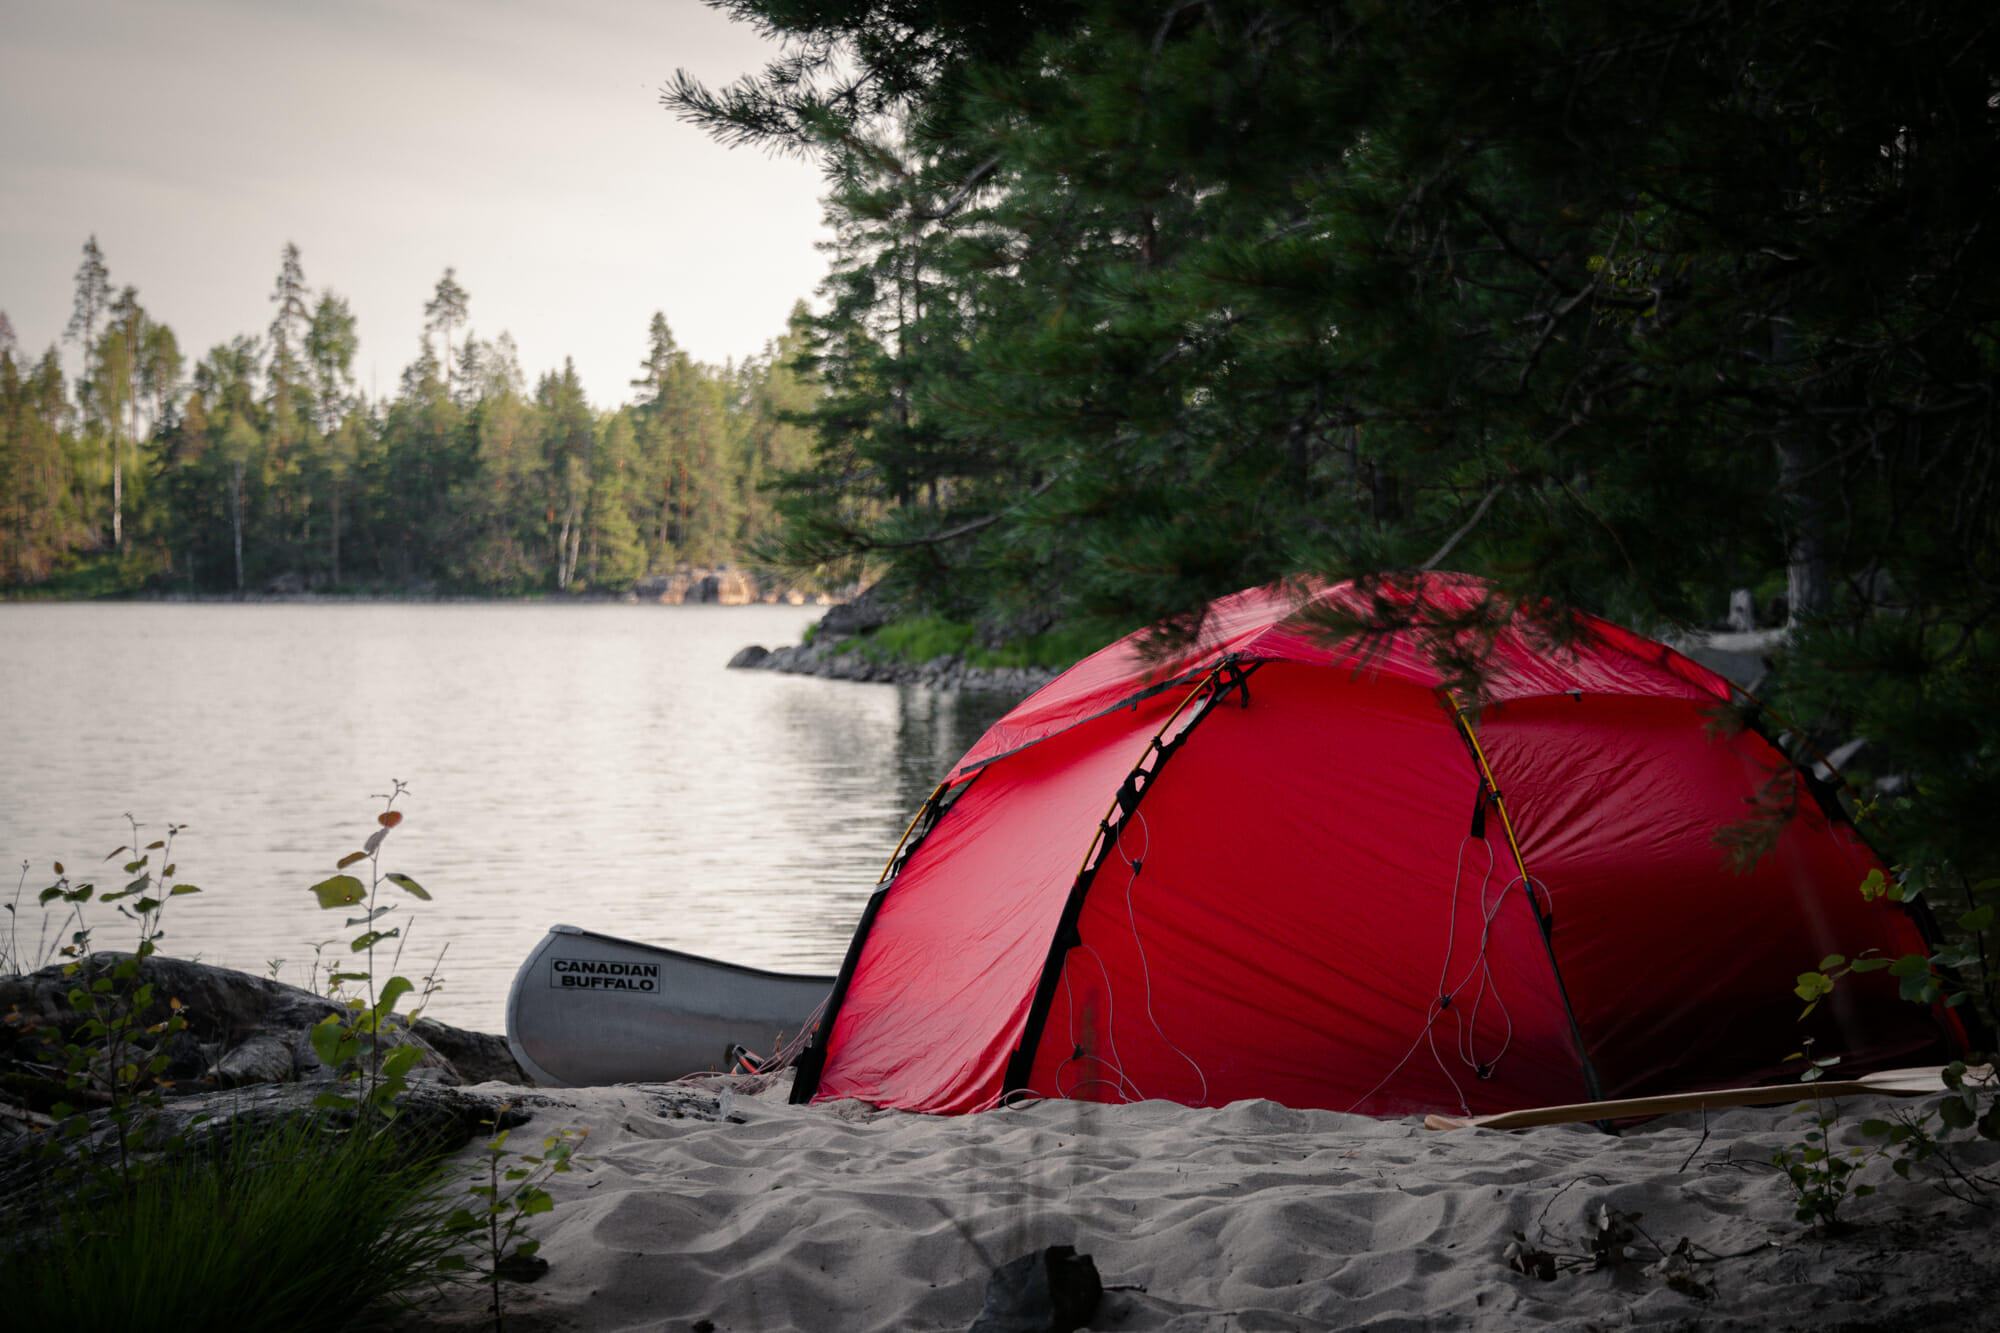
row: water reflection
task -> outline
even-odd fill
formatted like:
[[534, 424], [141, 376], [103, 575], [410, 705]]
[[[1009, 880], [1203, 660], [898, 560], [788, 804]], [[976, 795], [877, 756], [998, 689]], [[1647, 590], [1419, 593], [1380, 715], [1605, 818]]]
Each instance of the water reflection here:
[[[559, 920], [784, 970], [835, 968], [862, 905], [909, 816], [1008, 700], [721, 669], [743, 643], [794, 643], [814, 613], [789, 607], [693, 608], [471, 604], [311, 606], [158, 605], [0, 606], [0, 857], [31, 861], [30, 896], [54, 859], [91, 864], [127, 837], [119, 812], [191, 825], [177, 859], [205, 894], [175, 901], [166, 947], [226, 964], [303, 981], [313, 944], [343, 937], [339, 918], [313, 911], [304, 890], [365, 835], [389, 776], [410, 781], [409, 820], [391, 840], [384, 866], [414, 875], [434, 893], [408, 931], [403, 971], [420, 972], [448, 941], [437, 1017], [495, 1031], [512, 969], [549, 923]], [[100, 943], [117, 944], [122, 923], [100, 913]]]

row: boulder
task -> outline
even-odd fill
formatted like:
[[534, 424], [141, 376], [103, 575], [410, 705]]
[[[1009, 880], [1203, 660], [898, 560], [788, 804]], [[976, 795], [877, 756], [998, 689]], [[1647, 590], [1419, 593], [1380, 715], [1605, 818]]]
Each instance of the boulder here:
[[764, 662], [772, 654], [760, 645], [749, 645], [738, 651], [726, 664], [729, 669], [742, 669], [755, 668]]
[[726, 569], [715, 575], [716, 593], [715, 600], [718, 604], [728, 606], [751, 605], [760, 599], [760, 590], [755, 579], [745, 571], [738, 569]]
[[879, 595], [875, 587], [870, 588], [844, 604], [831, 607], [820, 620], [817, 637], [846, 637], [874, 631], [894, 618], [895, 607]]
[[[153, 1005], [137, 1019], [147, 1026], [164, 1020], [177, 1000], [187, 1027], [166, 1049], [174, 1093], [291, 1081], [326, 1082], [335, 1076], [313, 1053], [311, 1028], [343, 1008], [338, 1003], [295, 986], [221, 967], [155, 955], [142, 965], [139, 982], [153, 986]], [[99, 978], [129, 954], [97, 954], [72, 976], [59, 964], [31, 974], [0, 978], [0, 1072], [45, 1080], [51, 1053], [86, 1021], [70, 1004], [70, 992]], [[530, 1085], [500, 1036], [467, 1032], [424, 1018], [413, 1027], [398, 1020], [385, 1035], [385, 1045], [417, 1045], [423, 1052], [410, 1080], [444, 1086], [496, 1081]]]

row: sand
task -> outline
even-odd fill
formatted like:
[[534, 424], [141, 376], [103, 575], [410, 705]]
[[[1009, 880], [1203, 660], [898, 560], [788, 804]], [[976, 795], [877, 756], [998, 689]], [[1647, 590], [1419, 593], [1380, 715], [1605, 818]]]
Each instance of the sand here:
[[[1435, 1132], [1413, 1119], [1384, 1121], [1249, 1101], [1210, 1111], [1157, 1102], [1115, 1107], [1058, 1101], [952, 1119], [883, 1112], [855, 1103], [792, 1107], [781, 1087], [757, 1097], [672, 1085], [518, 1093], [533, 1118], [509, 1143], [526, 1151], [559, 1128], [588, 1130], [583, 1162], [551, 1183], [555, 1209], [531, 1221], [550, 1269], [536, 1284], [506, 1287], [508, 1330], [965, 1330], [979, 1313], [992, 1269], [1047, 1244], [1068, 1244], [1091, 1256], [1108, 1291], [1090, 1328], [1104, 1330], [1811, 1329], [2000, 1329], [2000, 1258], [1991, 1242], [1994, 1214], [1870, 1166], [1880, 1193], [1845, 1205], [1855, 1231], [1828, 1239], [1793, 1219], [1794, 1195], [1769, 1158], [1808, 1127], [1787, 1109], [1676, 1115], [1611, 1136], [1588, 1126]], [[457, 1290], [421, 1310], [405, 1327], [475, 1327], [489, 1323], [479, 1291]], [[1627, 1261], [1593, 1268], [1591, 1241], [1603, 1217], [1632, 1219]], [[1561, 1265], [1552, 1281], [1513, 1271], [1505, 1255], [1517, 1232]], [[1866, 1098], [1844, 1105], [1849, 1122], [1919, 1103]], [[1980, 1143], [1964, 1160], [1992, 1175], [2000, 1153]]]

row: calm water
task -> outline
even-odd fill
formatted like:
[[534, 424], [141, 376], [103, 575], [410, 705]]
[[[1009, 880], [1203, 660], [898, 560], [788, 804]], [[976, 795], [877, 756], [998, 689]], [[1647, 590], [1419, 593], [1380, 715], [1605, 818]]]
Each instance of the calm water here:
[[[0, 857], [10, 901], [23, 860], [29, 864], [13, 952], [31, 954], [40, 911], [30, 905], [57, 860], [96, 875], [107, 852], [128, 840], [127, 810], [156, 837], [169, 821], [189, 826], [173, 848], [181, 878], [205, 890], [170, 903], [163, 949], [304, 984], [318, 943], [348, 939], [341, 914], [318, 911], [307, 889], [368, 834], [392, 776], [407, 781], [406, 822], [387, 839], [381, 867], [416, 877], [435, 901], [398, 900], [407, 948], [399, 970], [420, 977], [448, 942], [434, 1017], [498, 1033], [511, 973], [548, 925], [558, 921], [780, 970], [835, 970], [865, 899], [912, 812], [1008, 700], [723, 669], [741, 645], [794, 643], [818, 613], [809, 608], [506, 604], [398, 605], [0, 605]], [[129, 947], [130, 927], [103, 907], [92, 916], [100, 947]]]

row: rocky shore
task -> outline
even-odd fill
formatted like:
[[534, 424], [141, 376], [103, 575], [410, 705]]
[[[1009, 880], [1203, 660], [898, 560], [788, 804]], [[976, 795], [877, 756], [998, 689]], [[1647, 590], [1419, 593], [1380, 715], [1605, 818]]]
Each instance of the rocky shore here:
[[979, 691], [1026, 697], [1060, 674], [1059, 669], [1042, 667], [995, 667], [970, 665], [957, 654], [940, 655], [921, 663], [879, 659], [868, 652], [868, 638], [893, 617], [893, 609], [867, 592], [851, 601], [831, 607], [817, 624], [809, 643], [768, 650], [759, 644], [743, 648], [728, 661], [728, 668], [775, 671], [849, 681], [917, 685], [940, 690]]
[[[178, 1002], [187, 1026], [161, 1049], [143, 1052], [168, 1058], [161, 1078], [171, 1100], [274, 1084], [307, 1085], [314, 1094], [329, 1089], [336, 1077], [313, 1052], [311, 1028], [342, 1008], [333, 1001], [299, 987], [207, 964], [155, 955], [144, 962], [137, 981], [155, 997], [149, 1009], [134, 1017], [145, 1027], [166, 1019], [170, 1003]], [[48, 1128], [50, 1108], [59, 1101], [91, 1107], [93, 1096], [63, 1087], [64, 1047], [87, 1023], [70, 998], [129, 955], [106, 952], [94, 956], [77, 975], [68, 975], [61, 963], [27, 974], [0, 977], [0, 1134]], [[530, 1086], [502, 1036], [467, 1031], [421, 1018], [414, 1024], [395, 1022], [384, 1044], [416, 1046], [423, 1054], [409, 1076], [414, 1086], [446, 1089], [491, 1082]]]

